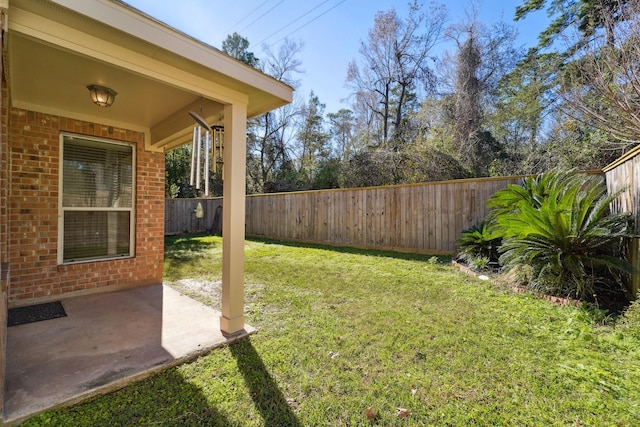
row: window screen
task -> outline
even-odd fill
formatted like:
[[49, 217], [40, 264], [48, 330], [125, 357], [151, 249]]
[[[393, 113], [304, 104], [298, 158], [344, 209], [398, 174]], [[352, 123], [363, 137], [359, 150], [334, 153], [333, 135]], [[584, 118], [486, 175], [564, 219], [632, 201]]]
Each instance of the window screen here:
[[62, 135], [62, 180], [61, 203], [62, 216], [61, 221], [61, 254], [59, 261], [66, 263], [88, 260], [132, 256], [133, 238], [133, 178], [134, 152], [132, 146], [116, 143], [87, 139], [82, 137]]

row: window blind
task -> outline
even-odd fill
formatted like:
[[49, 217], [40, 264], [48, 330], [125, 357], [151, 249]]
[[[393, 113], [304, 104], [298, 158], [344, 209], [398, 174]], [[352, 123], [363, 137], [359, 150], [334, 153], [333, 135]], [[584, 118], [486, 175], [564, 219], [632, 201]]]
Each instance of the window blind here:
[[105, 258], [112, 258], [132, 255], [133, 182], [133, 148], [127, 145], [64, 135], [63, 146], [61, 206], [63, 214], [62, 225], [62, 263]]

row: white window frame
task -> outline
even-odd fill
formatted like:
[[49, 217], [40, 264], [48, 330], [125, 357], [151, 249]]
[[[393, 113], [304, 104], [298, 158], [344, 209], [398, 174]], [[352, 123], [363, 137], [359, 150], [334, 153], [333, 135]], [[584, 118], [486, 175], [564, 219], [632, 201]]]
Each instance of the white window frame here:
[[[58, 191], [58, 232], [57, 265], [65, 265], [133, 258], [135, 254], [136, 231], [135, 227], [136, 185], [137, 170], [136, 149], [136, 145], [132, 143], [78, 134], [68, 133], [61, 133], [59, 137], [59, 156]], [[63, 185], [64, 169], [64, 138], [75, 138], [100, 143], [125, 146], [130, 147], [132, 151], [132, 173], [131, 206], [114, 208], [104, 207], [63, 207], [64, 191]], [[129, 255], [106, 256], [94, 257], [68, 261], [64, 261], [64, 213], [71, 211], [87, 211], [89, 210], [94, 211], [119, 212], [128, 211], [130, 221], [129, 228], [130, 232]]]

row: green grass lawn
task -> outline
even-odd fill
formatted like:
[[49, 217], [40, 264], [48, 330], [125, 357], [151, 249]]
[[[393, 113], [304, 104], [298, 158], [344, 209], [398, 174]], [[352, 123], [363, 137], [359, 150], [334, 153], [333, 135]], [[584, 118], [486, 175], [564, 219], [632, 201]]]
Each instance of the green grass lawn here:
[[[447, 258], [368, 251], [292, 245], [266, 241], [246, 241], [246, 321], [260, 330], [257, 334], [213, 352], [193, 362], [169, 370], [120, 391], [77, 406], [46, 413], [28, 421], [25, 425], [93, 426], [122, 425], [168, 426], [569, 426], [640, 426], [640, 337], [583, 308], [560, 307], [527, 294], [516, 294], [455, 271]], [[167, 238], [165, 279], [176, 284], [185, 277], [211, 283], [209, 289], [183, 286], [183, 291], [213, 306], [219, 306], [219, 289], [215, 289], [221, 273], [221, 240], [215, 237]]]

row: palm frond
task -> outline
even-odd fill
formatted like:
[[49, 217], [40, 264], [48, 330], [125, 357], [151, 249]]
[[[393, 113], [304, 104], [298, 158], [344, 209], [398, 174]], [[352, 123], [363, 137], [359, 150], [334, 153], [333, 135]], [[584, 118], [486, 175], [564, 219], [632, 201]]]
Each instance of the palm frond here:
[[499, 261], [505, 271], [524, 266], [530, 266], [529, 286], [546, 292], [574, 296], [582, 298], [590, 296], [602, 286], [618, 286], [615, 272], [627, 274], [631, 266], [622, 258], [621, 250], [623, 239], [630, 236], [630, 217], [626, 215], [612, 215], [609, 209], [610, 203], [619, 196], [620, 192], [608, 194], [602, 177], [577, 173], [572, 170], [568, 171], [552, 170], [536, 177], [524, 179], [521, 187], [511, 186], [497, 193], [487, 204], [494, 209], [490, 215], [491, 223], [503, 237]]

